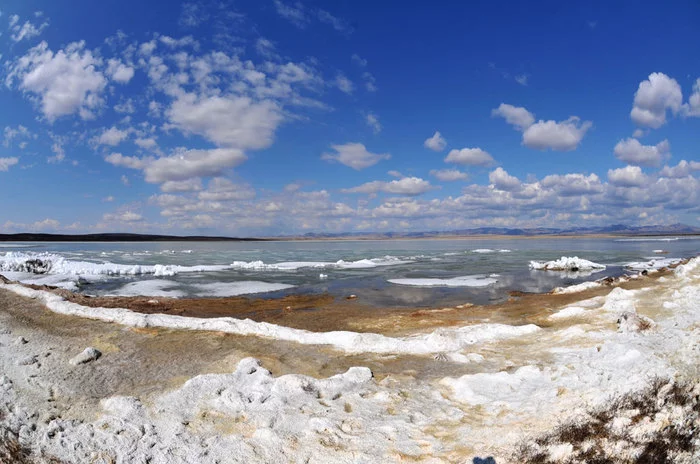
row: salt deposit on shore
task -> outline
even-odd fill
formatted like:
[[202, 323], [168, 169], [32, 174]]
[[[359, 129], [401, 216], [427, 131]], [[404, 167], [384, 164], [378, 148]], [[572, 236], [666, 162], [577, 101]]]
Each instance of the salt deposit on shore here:
[[[528, 434], [545, 432], [558, 420], [592, 407], [604, 405], [611, 395], [644, 389], [652, 376], [700, 378], [700, 258], [695, 258], [647, 287], [634, 290], [617, 289], [550, 312], [551, 328], [482, 323], [470, 326], [445, 328], [401, 338], [347, 332], [311, 333], [253, 321], [200, 320], [161, 315], [143, 315], [120, 310], [82, 308], [48, 293], [8, 284], [0, 287], [40, 301], [52, 310], [75, 316], [95, 318], [135, 327], [162, 327], [234, 332], [302, 343], [320, 343], [338, 350], [338, 358], [350, 353], [361, 354], [381, 371], [382, 362], [410, 354], [431, 367], [431, 375], [417, 378], [415, 369], [408, 368], [401, 374], [373, 376], [369, 368], [358, 366], [323, 379], [294, 374], [276, 377], [255, 359], [240, 359], [230, 373], [200, 375], [155, 396], [104, 396], [92, 419], [70, 420], [70, 412], [57, 407], [51, 415], [44, 414], [45, 397], [38, 399], [27, 374], [50, 378], [41, 361], [21, 366], [13, 362], [33, 354], [35, 340], [23, 345], [12, 344], [17, 335], [0, 331], [0, 359], [4, 374], [0, 379], [0, 424], [36, 453], [50, 455], [69, 462], [233, 462], [394, 462], [400, 460], [435, 462], [471, 462], [474, 457], [493, 456], [497, 463], [513, 462], [513, 450]], [[653, 321], [653, 326], [630, 330], [617, 323], [622, 314], [635, 314]], [[559, 442], [546, 452], [565, 463], [573, 450]], [[73, 369], [110, 365], [109, 352], [96, 360]], [[473, 370], [453, 376], [455, 361]], [[698, 446], [685, 455], [689, 462], [698, 457]], [[55, 396], [60, 396], [61, 378], [56, 378]], [[634, 448], [619, 450], [634, 456]]]

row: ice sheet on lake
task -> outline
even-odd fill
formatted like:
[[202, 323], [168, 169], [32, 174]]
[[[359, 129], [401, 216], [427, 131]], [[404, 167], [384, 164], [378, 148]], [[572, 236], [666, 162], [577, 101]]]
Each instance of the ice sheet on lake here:
[[602, 270], [607, 269], [605, 265], [600, 264], [580, 258], [576, 257], [562, 257], [557, 260], [544, 262], [542, 261], [530, 261], [529, 268], [535, 270], [569, 271], [581, 271]]
[[394, 284], [401, 285], [423, 287], [485, 287], [496, 283], [498, 279], [484, 275], [472, 275], [468, 276], [461, 276], [447, 279], [431, 278], [412, 278], [390, 279], [387, 281]]
[[217, 282], [205, 284], [198, 284], [194, 286], [198, 289], [197, 295], [204, 297], [227, 297], [248, 294], [252, 294], [270, 292], [288, 289], [295, 286], [279, 283], [272, 283], [260, 281], [237, 281], [235, 282]]

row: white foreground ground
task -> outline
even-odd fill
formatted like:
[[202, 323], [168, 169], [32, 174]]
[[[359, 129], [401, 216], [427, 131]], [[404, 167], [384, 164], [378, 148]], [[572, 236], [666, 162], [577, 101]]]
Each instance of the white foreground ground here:
[[[696, 381], [700, 376], [700, 258], [696, 258], [641, 290], [612, 289], [608, 294], [554, 310], [540, 326], [488, 324], [442, 329], [399, 339], [380, 335], [343, 332], [319, 334], [247, 321], [186, 319], [175, 316], [144, 316], [121, 310], [79, 308], [52, 295], [15, 285], [0, 285], [0, 426], [38, 455], [51, 456], [66, 462], [172, 463], [211, 462], [471, 462], [476, 457], [494, 457], [498, 464], [510, 462], [513, 448], [529, 435], [548, 430], [561, 419], [606, 401], [613, 395], [642, 389], [655, 375]], [[75, 366], [68, 361], [90, 345], [103, 352], [99, 359]], [[343, 359], [358, 360], [372, 367], [339, 368]], [[565, 463], [567, 449], [556, 450]], [[663, 424], [650, 423], [649, 433]], [[262, 361], [246, 356], [255, 352]]]

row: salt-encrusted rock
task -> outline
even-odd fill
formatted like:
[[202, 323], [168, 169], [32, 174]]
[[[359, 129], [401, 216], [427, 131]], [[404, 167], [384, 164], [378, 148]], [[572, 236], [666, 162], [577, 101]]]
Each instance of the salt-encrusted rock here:
[[654, 326], [654, 322], [648, 318], [632, 312], [627, 311], [620, 314], [617, 321], [619, 331], [624, 333], [639, 332], [649, 329]]
[[23, 337], [21, 336], [17, 338], [14, 343], [16, 344], [14, 345], [23, 345], [28, 343], [28, 341]]
[[73, 365], [77, 365], [91, 362], [98, 359], [102, 354], [100, 351], [93, 347], [88, 347], [82, 352], [76, 356], [72, 358], [69, 362]]

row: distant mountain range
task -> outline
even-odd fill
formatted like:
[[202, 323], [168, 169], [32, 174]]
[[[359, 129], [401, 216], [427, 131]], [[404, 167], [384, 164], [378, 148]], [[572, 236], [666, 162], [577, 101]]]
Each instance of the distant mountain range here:
[[437, 238], [444, 237], [459, 237], [499, 235], [504, 236], [547, 236], [559, 235], [580, 236], [600, 234], [607, 235], [632, 236], [687, 235], [700, 235], [700, 228], [681, 224], [644, 226], [630, 226], [618, 224], [604, 227], [552, 228], [506, 228], [488, 227], [442, 231], [412, 232], [360, 233], [308, 233], [301, 236], [287, 236], [260, 238], [245, 238], [214, 236], [183, 236], [118, 233], [87, 234], [77, 235], [34, 233], [0, 234], [0, 241], [33, 242], [37, 241], [78, 242], [151, 242], [160, 241], [164, 242], [183, 241], [242, 241], [332, 239], [352, 238], [359, 239]]
[[306, 233], [303, 238], [311, 239], [351, 237], [396, 238], [419, 238], [463, 236], [486, 236], [491, 235], [514, 236], [581, 235], [594, 235], [598, 234], [627, 236], [670, 235], [700, 235], [700, 228], [681, 224], [642, 226], [632, 226], [618, 224], [610, 226], [596, 227], [558, 228], [510, 228], [486, 227], [471, 229], [460, 229], [444, 231], [406, 232], [332, 234]]

